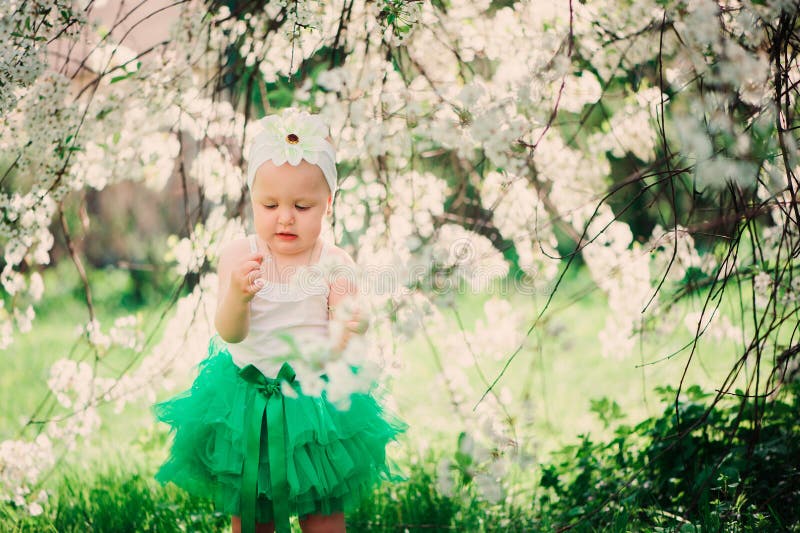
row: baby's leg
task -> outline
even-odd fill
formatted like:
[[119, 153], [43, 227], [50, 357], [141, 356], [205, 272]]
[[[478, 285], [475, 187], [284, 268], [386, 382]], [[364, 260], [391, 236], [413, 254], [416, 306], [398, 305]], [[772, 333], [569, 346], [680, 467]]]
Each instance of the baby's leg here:
[[[256, 525], [256, 533], [274, 533], [274, 524], [271, 522], [266, 524], [258, 523]], [[232, 516], [232, 533], [241, 533], [241, 518], [238, 516]]]
[[344, 513], [337, 513], [330, 515], [308, 515], [299, 522], [304, 533], [342, 533], [346, 532], [345, 525]]

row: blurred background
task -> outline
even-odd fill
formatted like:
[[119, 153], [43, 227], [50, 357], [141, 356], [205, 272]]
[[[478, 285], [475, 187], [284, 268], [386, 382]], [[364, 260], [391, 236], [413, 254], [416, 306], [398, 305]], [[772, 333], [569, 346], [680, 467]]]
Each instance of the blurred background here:
[[404, 483], [383, 486], [347, 520], [352, 531], [701, 530], [794, 530], [800, 522], [798, 460], [797, 225], [797, 5], [790, 2], [649, 0], [542, 3], [518, 1], [129, 1], [53, 0], [9, 3], [0, 8], [0, 33], [7, 44], [0, 60], [0, 283], [0, 343], [5, 359], [0, 381], [0, 522], [8, 531], [213, 531], [230, 525], [209, 503], [151, 479], [169, 449], [170, 435], [152, 418], [151, 405], [190, 385], [213, 332], [218, 246], [251, 230], [245, 151], [262, 117], [292, 106], [318, 113], [329, 123], [337, 149], [340, 187], [324, 237], [350, 252], [364, 275], [364, 300], [370, 308], [370, 331], [351, 355], [380, 373], [379, 395], [411, 428], [388, 452], [409, 475]]

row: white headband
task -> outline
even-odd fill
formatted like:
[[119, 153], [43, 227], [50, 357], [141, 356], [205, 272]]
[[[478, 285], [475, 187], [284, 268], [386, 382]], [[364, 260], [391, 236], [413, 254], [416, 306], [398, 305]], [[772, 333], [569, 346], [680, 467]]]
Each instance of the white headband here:
[[332, 195], [336, 192], [337, 184], [336, 157], [334, 148], [325, 138], [328, 134], [328, 127], [318, 116], [292, 108], [286, 108], [278, 115], [272, 115], [262, 118], [258, 123], [264, 129], [253, 138], [248, 159], [247, 186], [251, 189], [258, 168], [266, 161], [270, 160], [278, 167], [287, 162], [294, 166], [299, 165], [301, 160], [317, 165], [322, 171]]

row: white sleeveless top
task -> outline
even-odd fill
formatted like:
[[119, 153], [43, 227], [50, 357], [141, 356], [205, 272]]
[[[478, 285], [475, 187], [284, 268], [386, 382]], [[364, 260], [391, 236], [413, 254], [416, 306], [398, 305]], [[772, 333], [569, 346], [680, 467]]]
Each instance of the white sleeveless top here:
[[[291, 335], [301, 353], [307, 353], [328, 345], [330, 340], [328, 306], [329, 284], [314, 265], [300, 267], [287, 284], [265, 280], [265, 285], [250, 302], [250, 325], [247, 337], [239, 343], [228, 343], [228, 349], [235, 364], [241, 368], [252, 364], [268, 377], [274, 378], [285, 360], [290, 362], [293, 355], [290, 343], [280, 337], [284, 334]], [[324, 259], [329, 246], [323, 239], [319, 260]], [[257, 251], [255, 236], [249, 235], [251, 253]]]

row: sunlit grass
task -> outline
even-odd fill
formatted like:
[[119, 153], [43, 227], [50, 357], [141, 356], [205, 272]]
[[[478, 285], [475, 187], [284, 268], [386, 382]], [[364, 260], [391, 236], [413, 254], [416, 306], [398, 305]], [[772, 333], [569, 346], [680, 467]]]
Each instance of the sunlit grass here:
[[[604, 398], [617, 403], [629, 421], [659, 414], [662, 408], [656, 399], [654, 388], [667, 385], [678, 386], [685, 369], [684, 388], [696, 383], [709, 391], [720, 385], [742, 348], [732, 341], [718, 342], [702, 337], [687, 367], [693, 333], [681, 322], [687, 313], [700, 310], [702, 302], [688, 300], [676, 306], [671, 319], [680, 321], [667, 336], [644, 332], [633, 353], [619, 358], [603, 357], [598, 334], [605, 324], [608, 311], [604, 295], [596, 289], [585, 270], [579, 270], [568, 277], [495, 387], [498, 392], [507, 387], [511, 395], [510, 409], [512, 416], [522, 416], [519, 407], [524, 397], [529, 397], [534, 410], [532, 428], [518, 428], [518, 436], [544, 456], [551, 450], [573, 441], [580, 434], [589, 433], [599, 436], [607, 434], [605, 426], [590, 409], [592, 401]], [[405, 366], [394, 380], [393, 390], [400, 412], [411, 421], [411, 436], [425, 442], [445, 442], [453, 447], [458, 432], [464, 428], [444, 387], [435, 381], [438, 370], [435, 352], [436, 341], [421, 334], [401, 347]], [[512, 351], [498, 361], [485, 357], [478, 360], [486, 381], [482, 380], [474, 367], [467, 369], [474, 393], [463, 401], [468, 411], [472, 409], [493, 379], [501, 373]], [[547, 294], [526, 295], [508, 294], [514, 308], [525, 314], [523, 327], [526, 332], [546, 304]], [[487, 297], [467, 294], [459, 297], [456, 304], [460, 318], [467, 329], [483, 314], [482, 306]], [[458, 327], [454, 312], [444, 311], [455, 332]]]
[[[610, 431], [590, 408], [592, 401], [605, 398], [618, 404], [625, 421], [631, 423], [664, 412], [654, 388], [665, 385], [678, 385], [689, 351], [675, 352], [692, 338], [692, 332], [680, 323], [671, 335], [644, 334], [634, 354], [619, 359], [603, 358], [597, 335], [604, 325], [607, 311], [603, 294], [594, 288], [586, 272], [577, 271], [568, 278], [497, 385], [498, 392], [507, 387], [511, 394], [509, 410], [519, 424], [521, 399], [529, 396], [533, 412], [533, 426], [516, 428], [521, 444], [534, 452], [536, 463], [547, 463], [552, 451], [577, 442], [577, 435], [589, 433], [595, 440], [607, 437]], [[208, 502], [196, 501], [174, 487], [160, 487], [151, 476], [168, 451], [167, 429], [153, 422], [149, 404], [142, 402], [115, 414], [111, 405], [102, 408], [104, 423], [100, 431], [80, 447], [80, 454], [67, 454], [46, 485], [57, 488], [43, 518], [10, 519], [16, 531], [79, 531], [83, 530], [114, 531], [119, 527], [136, 530], [226, 530], [228, 519], [214, 513]], [[389, 451], [413, 477], [409, 482], [379, 491], [350, 518], [351, 531], [388, 531], [401, 524], [443, 524], [482, 523], [486, 530], [520, 531], [550, 527], [529, 511], [522, 511], [510, 506], [493, 507], [471, 501], [468, 494], [452, 500], [436, 492], [434, 470], [439, 455], [452, 454], [459, 431], [475, 429], [455, 414], [450, 398], [437, 379], [439, 368], [434, 347], [445, 365], [452, 354], [442, 353], [436, 337], [429, 338], [422, 332], [400, 346], [404, 366], [390, 383], [393, 406], [410, 425], [409, 434]], [[15, 438], [24, 419], [32, 413], [46, 395], [49, 366], [56, 359], [68, 356], [78, 336], [74, 326], [89, 315], [75, 288], [78, 279], [53, 275], [61, 283], [38, 317], [33, 332], [20, 336], [3, 374], [0, 400], [6, 407], [0, 415], [0, 437]], [[733, 342], [718, 343], [702, 339], [687, 370], [685, 385], [699, 384], [707, 391], [718, 385], [742, 349]], [[95, 272], [98, 288], [95, 308], [102, 323], [134, 311], [151, 318], [161, 311], [155, 306], [131, 310], [118, 302], [126, 280]], [[460, 320], [468, 330], [482, 316], [486, 295], [460, 294], [454, 301]], [[508, 294], [514, 308], [524, 313], [526, 330], [544, 306], [546, 295]], [[487, 388], [473, 367], [467, 369], [473, 390], [461, 403], [467, 413]], [[490, 380], [499, 374], [510, 353], [499, 360], [478, 357], [485, 379]], [[678, 306], [675, 321], [700, 307], [700, 302], [687, 301]], [[108, 368], [124, 366], [131, 354], [118, 354], [101, 363]], [[458, 328], [454, 312], [442, 310], [454, 332]], [[620, 531], [629, 525], [627, 516], [619, 515]], [[92, 358], [92, 354], [78, 351], [71, 356]], [[538, 479], [538, 467], [527, 475]], [[726, 300], [728, 314], [735, 302]], [[186, 384], [195, 376], [186, 375]]]
[[[62, 357], [87, 362], [95, 368], [98, 375], [107, 376], [120, 375], [129, 364], [135, 368], [138, 355], [129, 350], [115, 350], [98, 358], [81, 336], [80, 328], [88, 323], [90, 315], [81, 283], [72, 264], [65, 260], [54, 268], [44, 272], [47, 298], [37, 307], [37, 315], [31, 331], [17, 335], [14, 344], [8, 349], [0, 379], [0, 405], [5, 406], [0, 411], [0, 439], [31, 437], [42, 427], [36, 422], [24, 429], [27, 420], [40, 421], [64, 412], [49, 393], [48, 383], [51, 365]], [[100, 405], [103, 424], [81, 455], [88, 460], [116, 453], [126, 456], [128, 444], [138, 445], [144, 435], [153, 433], [152, 418], [147, 405], [130, 406], [121, 413], [116, 413], [113, 404]], [[167, 301], [144, 307], [130, 306], [126, 300], [129, 278], [125, 272], [114, 270], [89, 270], [93, 310], [104, 331], [119, 317], [135, 314], [151, 329], [156, 324], [155, 319], [163, 310]]]
[[[672, 336], [643, 335], [635, 354], [619, 359], [603, 358], [597, 335], [605, 323], [607, 310], [602, 293], [595, 289], [586, 272], [578, 269], [566, 278], [548, 309], [494, 388], [500, 393], [506, 387], [511, 394], [510, 411], [513, 416], [522, 416], [515, 408], [527, 396], [533, 408], [533, 428], [518, 428], [517, 436], [543, 453], [571, 441], [580, 433], [603, 433], [603, 425], [590, 410], [591, 400], [605, 397], [619, 405], [623, 414], [634, 419], [656, 414], [661, 408], [654, 402], [653, 389], [658, 386], [678, 384], [688, 356], [688, 349], [665, 358], [690, 341], [692, 334], [681, 324]], [[85, 304], [80, 298], [79, 280], [69, 268], [60, 268], [47, 277], [49, 299], [30, 332], [19, 336], [3, 373], [0, 400], [7, 407], [0, 415], [0, 437], [15, 437], [21, 422], [31, 415], [46, 395], [49, 365], [57, 359], [69, 356], [94, 360], [84, 343], [70, 353], [79, 337], [74, 325], [89, 319]], [[464, 430], [463, 420], [456, 415], [447, 391], [437, 380], [440, 362], [446, 365], [450, 354], [438, 353], [442, 346], [422, 332], [400, 346], [403, 366], [389, 385], [399, 414], [411, 423], [407, 441], [414, 447], [452, 448], [459, 431]], [[153, 424], [148, 405], [128, 406], [120, 417], [110, 405], [103, 408], [104, 426], [94, 440], [98, 448], [140, 447], [160, 431]], [[686, 374], [685, 385], [698, 384], [709, 390], [717, 386], [739, 352], [733, 343], [718, 344], [701, 341]], [[127, 282], [123, 277], [94, 271], [95, 309], [102, 324], [132, 311], [119, 304]], [[505, 364], [510, 352], [500, 360], [479, 357], [478, 362], [486, 381], [480, 378], [474, 367], [467, 369], [473, 390], [463, 401], [462, 409], [469, 412]], [[483, 315], [483, 304], [489, 296], [467, 292], [457, 295], [454, 306], [467, 330]], [[523, 324], [526, 331], [546, 303], [547, 294], [504, 294], [526, 318]], [[117, 354], [98, 362], [104, 372], [112, 373], [125, 366], [134, 354]], [[454, 312], [446, 308], [442, 311], [455, 332], [458, 328]], [[132, 310], [153, 318], [160, 309], [154, 307]], [[687, 312], [694, 304], [686, 302], [678, 316]], [[146, 451], [161, 456], [159, 449]], [[187, 375], [186, 384], [194, 377]]]

